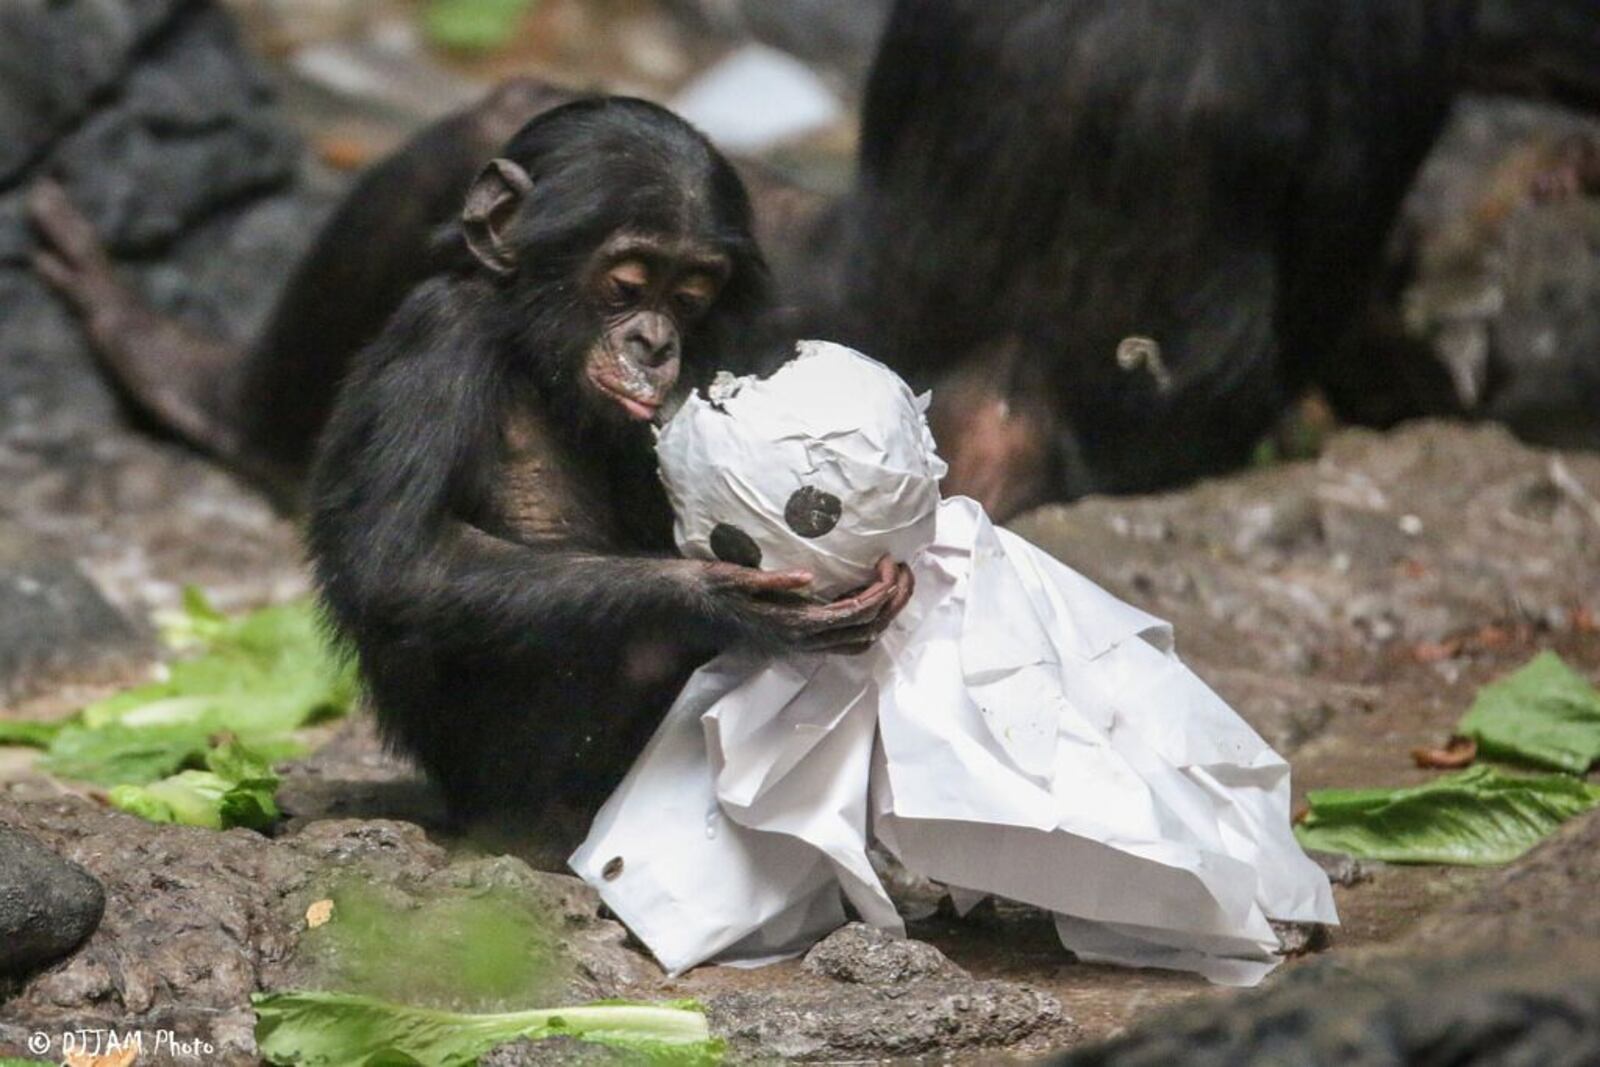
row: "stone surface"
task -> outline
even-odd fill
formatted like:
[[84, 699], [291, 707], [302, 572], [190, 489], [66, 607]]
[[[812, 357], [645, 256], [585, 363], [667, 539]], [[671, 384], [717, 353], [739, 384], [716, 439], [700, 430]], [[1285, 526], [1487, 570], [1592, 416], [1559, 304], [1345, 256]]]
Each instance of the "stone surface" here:
[[1512, 866], [1495, 873], [1478, 891], [1449, 903], [1429, 916], [1396, 945], [1399, 950], [1424, 955], [1442, 954], [1523, 955], [1531, 957], [1557, 946], [1587, 946], [1594, 954], [1596, 976], [1600, 976], [1600, 894], [1593, 891], [1600, 886], [1600, 812], [1574, 820]]
[[[1353, 430], [1334, 437], [1319, 460], [1255, 470], [1176, 493], [1137, 498], [1096, 498], [1068, 507], [1046, 507], [1018, 520], [1012, 527], [1119, 595], [1175, 623], [1179, 652], [1282, 753], [1300, 753], [1343, 722], [1358, 721], [1398, 702], [1447, 702], [1462, 710], [1476, 672], [1504, 654], [1522, 655], [1534, 639], [1587, 641], [1585, 623], [1600, 606], [1600, 456], [1558, 455], [1519, 445], [1505, 429], [1419, 422], [1388, 434]], [[1410, 676], [1416, 685], [1398, 691], [1394, 684]]]
[[99, 922], [105, 905], [104, 889], [83, 868], [60, 857], [28, 835], [0, 824], [0, 978], [16, 978], [38, 969], [70, 953], [91, 934]]
[[704, 1000], [715, 1031], [726, 1036], [740, 1055], [777, 1057], [787, 1061], [856, 1061], [1015, 1048], [1061, 1041], [1070, 1036], [1073, 1026], [1055, 997], [1041, 990], [1007, 982], [925, 981], [902, 988], [861, 987], [817, 988], [798, 985], [779, 990], [723, 993]]
[[106, 678], [124, 675], [150, 656], [149, 633], [109, 603], [98, 589], [70, 559], [56, 558], [37, 539], [0, 522], [0, 702], [30, 696], [63, 679]]
[[475, 897], [492, 888], [540, 915], [559, 919], [561, 940], [572, 968], [551, 1002], [558, 1004], [653, 993], [661, 973], [625, 945], [621, 926], [598, 917], [598, 900], [574, 877], [537, 873], [511, 857], [454, 859], [413, 824], [377, 819], [319, 821], [276, 841], [248, 830], [218, 831], [154, 824], [74, 798], [40, 801], [9, 800], [0, 794], [0, 825], [25, 828], [47, 847], [86, 869], [105, 886], [105, 918], [80, 951], [34, 978], [0, 1006], [0, 1053], [19, 1048], [31, 1032], [104, 1027], [145, 1031], [147, 1044], [161, 1028], [215, 1045], [218, 1064], [255, 1063], [251, 993], [264, 989], [316, 987], [326, 961], [300, 949], [308, 905], [352, 878], [400, 909], [448, 896]]
[[1408, 199], [1390, 255], [1399, 284], [1390, 297], [1389, 343], [1379, 345], [1380, 359], [1414, 366], [1418, 352], [1434, 366], [1414, 367], [1410, 375], [1427, 411], [1465, 413], [1506, 422], [1527, 439], [1571, 447], [1600, 445], [1600, 217], [1600, 119], [1548, 105], [1502, 98], [1470, 97], [1460, 102], [1450, 127], [1424, 167]]
[[[0, 9], [0, 480], [8, 489], [0, 503], [0, 541], [27, 546], [13, 561], [25, 570], [67, 555], [112, 605], [141, 622], [151, 607], [172, 605], [185, 582], [204, 583], [224, 604], [252, 603], [304, 589], [293, 527], [235, 481], [181, 448], [134, 431], [70, 317], [33, 274], [29, 261], [36, 242], [22, 208], [27, 189], [41, 176], [61, 180], [95, 223], [132, 283], [155, 304], [223, 337], [248, 338], [264, 319], [287, 272], [332, 200], [338, 182], [303, 164], [299, 142], [278, 114], [267, 78], [240, 47], [228, 19], [210, 3], [169, 0], [107, 0], [66, 4], [19, 0]], [[62, 638], [60, 656], [93, 662], [95, 641]], [[128, 624], [105, 620], [107, 638]]]
[[637, 1063], [637, 1057], [624, 1051], [568, 1038], [554, 1038], [538, 1041], [523, 1040], [498, 1047], [477, 1060], [480, 1067], [590, 1067], [594, 1065], [624, 1065]]
[[1299, 967], [1269, 989], [1231, 1002], [1224, 1013], [1212, 1002], [1150, 1020], [1122, 1039], [1060, 1059], [1062, 1067], [1140, 1067], [1168, 1063], [1250, 1067], [1281, 1063], [1288, 1048], [1305, 1067], [1441, 1062], [1464, 1065], [1556, 1062], [1577, 1064], [1600, 1060], [1600, 899], [1592, 890], [1600, 881], [1600, 814], [1591, 813], [1568, 824], [1557, 834], [1471, 892], [1445, 904], [1392, 944]]
[[911, 939], [896, 938], [864, 923], [856, 922], [845, 926], [817, 944], [805, 955], [802, 966], [807, 973], [837, 981], [875, 986], [893, 986], [933, 978], [967, 977], [966, 973], [932, 945]]
[[1403, 1064], [1451, 1064], [1460, 1067], [1519, 1064], [1600, 1062], [1600, 958], [1590, 952], [1537, 957], [1390, 963], [1355, 970], [1335, 962], [1302, 968], [1265, 991], [1240, 997], [1223, 1010], [1208, 1002], [1156, 1019], [1128, 1036], [1051, 1061], [1058, 1067], [1273, 1067], [1290, 1062], [1300, 1067], [1396, 1067]]

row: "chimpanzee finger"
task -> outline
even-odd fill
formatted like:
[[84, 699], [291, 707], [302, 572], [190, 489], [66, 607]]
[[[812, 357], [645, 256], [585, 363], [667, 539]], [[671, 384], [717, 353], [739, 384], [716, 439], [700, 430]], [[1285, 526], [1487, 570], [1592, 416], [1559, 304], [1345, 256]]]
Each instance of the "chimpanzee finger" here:
[[810, 606], [804, 611], [812, 631], [833, 630], [869, 623], [877, 618], [889, 603], [895, 591], [894, 583], [876, 584], [856, 594], [827, 604]]
[[712, 563], [707, 565], [709, 572], [719, 584], [753, 594], [776, 593], [788, 593], [803, 589], [814, 580], [810, 572], [798, 569], [778, 571], [768, 571], [726, 563]]
[[749, 573], [740, 576], [739, 580], [742, 587], [754, 592], [790, 592], [807, 588], [813, 581], [815, 576], [809, 571], [797, 569], [770, 572], [752, 568], [742, 568]]
[[859, 654], [871, 648], [880, 631], [875, 622], [865, 625], [826, 631], [811, 636], [799, 643], [802, 651], [817, 653]]
[[896, 571], [895, 588], [890, 601], [878, 621], [885, 627], [905, 608], [915, 590], [915, 578], [909, 567], [901, 564]]

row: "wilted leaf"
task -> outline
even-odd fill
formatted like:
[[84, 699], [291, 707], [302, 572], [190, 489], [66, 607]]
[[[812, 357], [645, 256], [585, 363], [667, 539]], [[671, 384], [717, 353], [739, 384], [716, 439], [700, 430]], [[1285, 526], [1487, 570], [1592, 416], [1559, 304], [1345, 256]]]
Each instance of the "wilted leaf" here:
[[464, 1067], [494, 1047], [521, 1038], [569, 1037], [635, 1052], [639, 1063], [667, 1067], [713, 1067], [723, 1061], [722, 1043], [711, 1038], [703, 1013], [685, 1007], [618, 1003], [490, 1014], [472, 1014], [407, 1007], [349, 994], [317, 992], [284, 992], [254, 996], [258, 1021], [256, 1035], [261, 1054], [268, 1062], [303, 1067], [356, 1067], [369, 1064], [419, 1064], [428, 1067]]
[[1513, 674], [1482, 688], [1456, 732], [1477, 741], [1480, 756], [1524, 763], [1581, 775], [1600, 758], [1600, 693], [1552, 652], [1544, 652]]
[[1445, 746], [1438, 748], [1419, 747], [1412, 749], [1411, 754], [1413, 761], [1418, 767], [1428, 769], [1460, 769], [1471, 765], [1477, 759], [1477, 744], [1472, 738], [1452, 737]]
[[205, 754], [208, 770], [186, 770], [147, 785], [121, 784], [110, 790], [108, 797], [113, 806], [152, 821], [224, 829], [242, 827], [258, 830], [268, 830], [280, 815], [274, 799], [279, 780], [265, 759], [231, 738]]
[[167, 679], [135, 687], [88, 706], [76, 718], [53, 728], [41, 768], [59, 776], [110, 785], [147, 783], [199, 765], [206, 759], [212, 736], [225, 732], [244, 739], [255, 752], [271, 761], [300, 751], [290, 732], [318, 719], [345, 714], [354, 702], [357, 687], [353, 667], [328, 646], [313, 605], [307, 599], [267, 608], [233, 620], [217, 614], [197, 591], [188, 590], [183, 613], [167, 620], [164, 631], [175, 643], [202, 651], [170, 663]]
[[0, 719], [0, 745], [12, 745], [44, 748], [73, 720], [69, 719], [47, 720], [10, 720]]
[[1393, 862], [1492, 865], [1512, 861], [1558, 828], [1564, 820], [1600, 805], [1600, 788], [1560, 774], [1521, 778], [1479, 766], [1414, 787], [1395, 789], [1321, 790], [1308, 794], [1309, 812], [1294, 829], [1299, 842], [1307, 848]]

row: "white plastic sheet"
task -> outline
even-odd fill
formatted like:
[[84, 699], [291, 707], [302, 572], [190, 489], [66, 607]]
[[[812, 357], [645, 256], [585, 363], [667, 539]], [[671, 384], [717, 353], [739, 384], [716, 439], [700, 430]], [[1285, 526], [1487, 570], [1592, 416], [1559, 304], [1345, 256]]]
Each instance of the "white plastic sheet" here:
[[[800, 655], [774, 660], [726, 654], [696, 672], [570, 863], [674, 974], [707, 960], [760, 961], [800, 951], [844, 922], [843, 898], [870, 924], [899, 933], [904, 926], [866, 858], [872, 835], [909, 868], [946, 884], [965, 907], [992, 893], [1053, 911], [1062, 943], [1084, 959], [1195, 971], [1220, 984], [1254, 985], [1277, 964], [1277, 941], [1267, 919], [1336, 923], [1327, 877], [1301, 852], [1289, 828], [1289, 766], [1175, 656], [1168, 624], [1118, 600], [1017, 536], [993, 527], [976, 503], [958, 497], [932, 505], [932, 539], [913, 557], [917, 594], [875, 647], [863, 656]], [[754, 445], [756, 480], [773, 477]]]

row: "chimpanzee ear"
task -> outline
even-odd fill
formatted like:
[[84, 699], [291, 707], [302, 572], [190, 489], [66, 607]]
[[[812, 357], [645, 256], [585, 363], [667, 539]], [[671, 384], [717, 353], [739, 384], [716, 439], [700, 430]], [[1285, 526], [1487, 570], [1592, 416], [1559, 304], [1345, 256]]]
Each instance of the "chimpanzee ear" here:
[[497, 158], [485, 165], [474, 180], [468, 192], [461, 218], [464, 235], [471, 252], [488, 269], [498, 274], [508, 274], [517, 267], [515, 253], [504, 233], [504, 227], [532, 188], [532, 182], [521, 166], [507, 159]]

